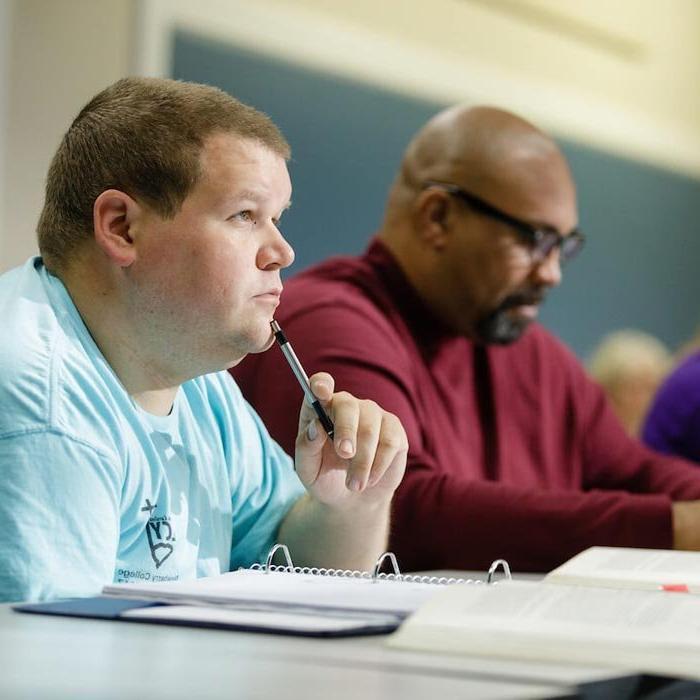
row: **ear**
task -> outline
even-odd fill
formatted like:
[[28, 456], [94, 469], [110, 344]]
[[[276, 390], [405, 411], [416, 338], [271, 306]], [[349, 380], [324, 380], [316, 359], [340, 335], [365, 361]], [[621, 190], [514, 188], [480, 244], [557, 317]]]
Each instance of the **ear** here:
[[446, 246], [449, 233], [448, 219], [449, 209], [448, 194], [438, 190], [426, 190], [415, 200], [414, 209], [414, 218], [421, 241], [437, 251], [443, 250]]
[[134, 222], [141, 212], [141, 206], [128, 195], [118, 190], [111, 189], [103, 192], [96, 198], [93, 208], [93, 221], [95, 241], [97, 245], [110, 260], [120, 267], [128, 267], [133, 263], [136, 253], [131, 231]]

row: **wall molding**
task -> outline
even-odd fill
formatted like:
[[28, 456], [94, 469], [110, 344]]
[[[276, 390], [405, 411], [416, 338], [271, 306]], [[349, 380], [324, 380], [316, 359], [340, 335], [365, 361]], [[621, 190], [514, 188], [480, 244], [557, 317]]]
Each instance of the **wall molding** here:
[[442, 102], [487, 103], [504, 107], [521, 114], [557, 136], [635, 160], [645, 162], [700, 178], [700, 133], [650, 118], [645, 115], [560, 84], [517, 75], [474, 61], [453, 60], [434, 49], [393, 38], [323, 14], [267, 0], [232, 3], [221, 0], [144, 0], [139, 6], [138, 31], [133, 69], [140, 74], [166, 76], [170, 74], [171, 39], [174, 28], [189, 31], [273, 58], [370, 84], [413, 97]]

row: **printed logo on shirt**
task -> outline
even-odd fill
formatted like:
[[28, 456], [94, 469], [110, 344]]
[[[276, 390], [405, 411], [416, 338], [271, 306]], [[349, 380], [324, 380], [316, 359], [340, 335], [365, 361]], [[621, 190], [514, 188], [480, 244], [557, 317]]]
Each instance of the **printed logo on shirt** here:
[[160, 575], [141, 569], [118, 568], [115, 572], [115, 583], [125, 583], [137, 580], [141, 581], [162, 582], [179, 580], [179, 574]]
[[145, 504], [140, 511], [149, 513], [149, 520], [146, 527], [146, 531], [151, 557], [154, 562], [157, 569], [171, 556], [174, 550], [175, 536], [171, 525], [169, 516], [154, 516], [153, 511], [157, 508], [157, 504], [151, 504], [150, 500], [146, 499]]

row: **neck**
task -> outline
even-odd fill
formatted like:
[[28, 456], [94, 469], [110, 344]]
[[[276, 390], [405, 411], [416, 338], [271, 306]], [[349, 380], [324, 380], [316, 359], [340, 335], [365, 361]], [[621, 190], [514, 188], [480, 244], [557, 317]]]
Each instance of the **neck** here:
[[392, 225], [384, 225], [377, 236], [392, 254], [411, 286], [429, 309], [438, 317], [442, 319], [441, 306], [433, 290], [435, 260], [431, 251], [421, 246], [420, 241], [406, 223], [396, 222]]
[[436, 252], [428, 245], [423, 243], [417, 234], [405, 223], [392, 226], [383, 225], [378, 236], [390, 251], [398, 263], [408, 281], [424, 304], [446, 329], [450, 329], [451, 333], [473, 339], [473, 319], [469, 318], [467, 310], [456, 304], [453, 289], [445, 285], [444, 254]]
[[150, 391], [139, 392], [130, 394], [133, 399], [142, 409], [148, 413], [159, 416], [164, 416], [169, 415], [172, 410], [178, 387], [173, 388]]
[[127, 392], [142, 409], [156, 415], [169, 415], [179, 386], [186, 378], [179, 378], [164, 360], [167, 356], [166, 352], [160, 353], [148, 343], [148, 334], [140, 331], [136, 315], [129, 312], [117, 285], [111, 283], [110, 272], [95, 265], [75, 265], [70, 269], [58, 275], [69, 293], [81, 317], [97, 346]]

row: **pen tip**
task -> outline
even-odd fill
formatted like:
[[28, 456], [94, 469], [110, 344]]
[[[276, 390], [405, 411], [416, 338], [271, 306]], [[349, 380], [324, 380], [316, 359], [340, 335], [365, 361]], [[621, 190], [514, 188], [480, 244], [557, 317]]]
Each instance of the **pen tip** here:
[[270, 323], [272, 329], [274, 333], [276, 333], [280, 331], [280, 327], [278, 323], [274, 320], [273, 319]]

